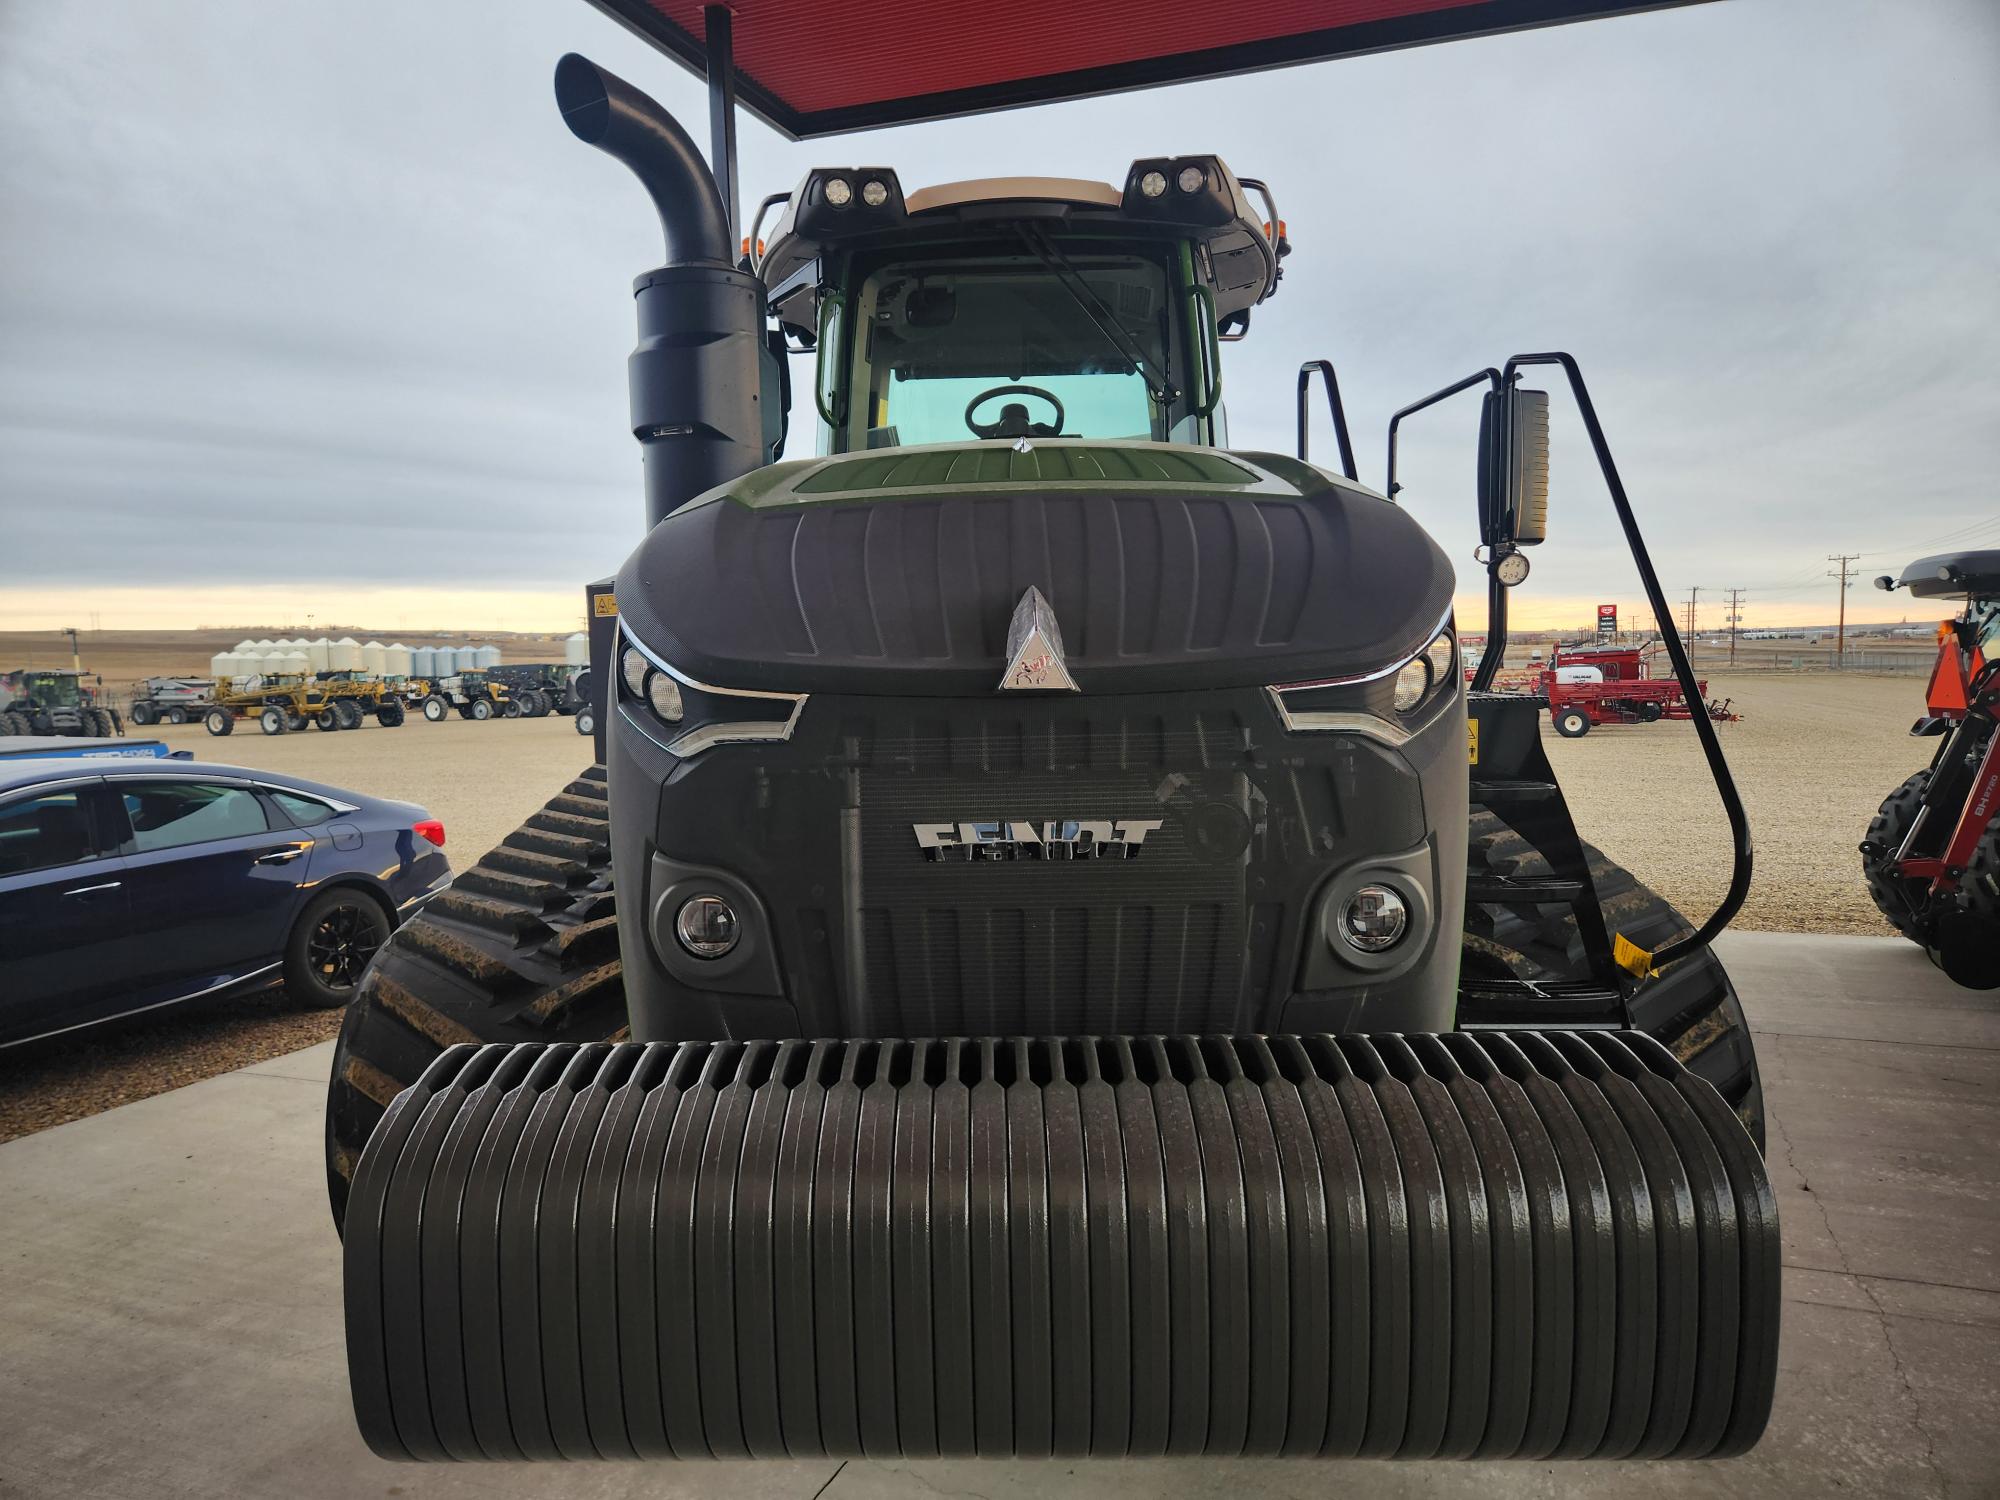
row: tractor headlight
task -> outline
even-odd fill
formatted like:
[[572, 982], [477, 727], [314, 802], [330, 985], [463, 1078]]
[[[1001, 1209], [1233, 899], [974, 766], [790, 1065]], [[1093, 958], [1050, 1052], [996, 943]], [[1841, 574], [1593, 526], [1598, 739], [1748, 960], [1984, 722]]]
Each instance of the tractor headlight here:
[[1140, 180], [1140, 189], [1145, 198], [1154, 199], [1162, 197], [1166, 192], [1168, 184], [1165, 176], [1161, 171], [1154, 170], [1145, 172]]
[[1407, 713], [1416, 708], [1428, 691], [1431, 680], [1431, 669], [1427, 657], [1419, 656], [1403, 666], [1395, 678], [1393, 706], [1397, 713]]
[[621, 673], [624, 684], [630, 694], [635, 697], [644, 697], [646, 675], [651, 669], [650, 664], [640, 652], [628, 646], [621, 655]]
[[680, 686], [669, 674], [659, 670], [637, 649], [627, 645], [620, 656], [620, 676], [629, 696], [644, 701], [658, 717], [668, 723], [680, 723], [685, 712]]
[[1450, 682], [1453, 668], [1454, 646], [1450, 630], [1446, 629], [1438, 633], [1420, 654], [1399, 670], [1394, 681], [1393, 708], [1399, 714], [1409, 714], [1429, 700], [1437, 689]]
[[1386, 951], [1401, 941], [1408, 927], [1409, 911], [1404, 897], [1392, 887], [1382, 884], [1369, 884], [1360, 887], [1349, 897], [1342, 911], [1339, 932], [1344, 941], [1360, 952], [1374, 954]]
[[675, 935], [681, 946], [695, 957], [712, 960], [725, 956], [736, 947], [740, 937], [739, 921], [733, 908], [721, 896], [699, 895], [685, 901], [676, 916]]
[[684, 715], [684, 705], [679, 685], [667, 673], [654, 671], [646, 682], [645, 695], [648, 703], [659, 717], [670, 723], [679, 723]]
[[825, 201], [835, 207], [843, 207], [851, 201], [853, 194], [851, 186], [844, 178], [834, 177], [825, 180], [823, 187], [823, 194]]
[[1206, 175], [1200, 167], [1191, 165], [1182, 168], [1177, 179], [1181, 191], [1185, 193], [1194, 193], [1200, 191], [1206, 183]]
[[864, 184], [861, 193], [864, 204], [871, 208], [880, 207], [887, 201], [889, 195], [887, 186], [880, 180], [871, 179]]

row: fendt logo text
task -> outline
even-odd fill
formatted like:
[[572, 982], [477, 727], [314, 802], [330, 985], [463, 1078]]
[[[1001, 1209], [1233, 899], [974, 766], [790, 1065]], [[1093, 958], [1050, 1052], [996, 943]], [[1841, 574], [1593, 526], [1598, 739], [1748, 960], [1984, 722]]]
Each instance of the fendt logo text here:
[[1137, 858], [1147, 836], [1164, 826], [1160, 819], [1052, 819], [1048, 820], [1005, 820], [913, 824], [916, 840], [926, 859], [934, 861], [1124, 859]]

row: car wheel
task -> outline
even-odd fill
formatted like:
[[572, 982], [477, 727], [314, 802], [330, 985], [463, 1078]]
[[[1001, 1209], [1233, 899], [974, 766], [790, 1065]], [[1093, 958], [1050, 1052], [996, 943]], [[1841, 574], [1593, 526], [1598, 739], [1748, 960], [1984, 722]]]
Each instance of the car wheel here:
[[286, 991], [297, 1004], [311, 1009], [330, 1009], [346, 1006], [375, 952], [390, 938], [391, 922], [379, 904], [363, 890], [348, 885], [322, 891], [307, 904], [293, 926], [286, 945], [283, 967]]
[[1581, 738], [1589, 732], [1591, 725], [1590, 717], [1582, 709], [1570, 708], [1557, 713], [1554, 720], [1554, 726], [1559, 735], [1569, 738]]
[[210, 711], [205, 715], [204, 726], [211, 735], [221, 737], [233, 733], [234, 721], [233, 715], [227, 710], [218, 708]]
[[511, 719], [519, 718], [524, 716], [524, 706], [521, 698], [511, 698], [503, 711], [503, 717]]
[[339, 728], [338, 718], [333, 708], [329, 705], [313, 717], [314, 726], [318, 729], [325, 732], [333, 732]]
[[286, 732], [288, 725], [288, 719], [284, 711], [274, 707], [266, 707], [259, 713], [259, 726], [265, 735], [277, 735]]
[[406, 716], [404, 706], [400, 701], [391, 700], [381, 703], [376, 712], [377, 721], [382, 727], [393, 728], [403, 724]]
[[360, 728], [364, 719], [363, 711], [357, 704], [349, 700], [337, 700], [333, 706], [338, 727], [343, 730], [352, 730]]
[[132, 704], [131, 717], [133, 722], [142, 727], [148, 727], [156, 721], [156, 711], [151, 705], [142, 701]]
[[297, 713], [289, 713], [287, 717], [288, 729], [292, 731], [302, 731], [309, 727], [311, 720], [305, 715]]
[[584, 736], [594, 735], [594, 712], [587, 706], [576, 710], [573, 719], [575, 729], [578, 734]]
[[489, 720], [494, 714], [494, 706], [490, 700], [483, 698], [474, 701], [471, 705], [469, 711], [469, 717], [475, 720], [482, 721]]
[[432, 696], [425, 699], [423, 706], [423, 715], [426, 720], [434, 723], [443, 721], [448, 711], [446, 700], [438, 696]]
[[176, 726], [183, 725], [188, 722], [188, 710], [184, 707], [177, 706], [169, 709], [166, 716], [169, 723]]

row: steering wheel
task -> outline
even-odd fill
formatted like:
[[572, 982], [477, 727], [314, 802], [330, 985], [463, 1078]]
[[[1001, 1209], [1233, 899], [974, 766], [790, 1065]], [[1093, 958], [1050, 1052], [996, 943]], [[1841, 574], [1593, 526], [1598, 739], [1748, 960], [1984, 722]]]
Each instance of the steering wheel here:
[[[1065, 419], [1065, 411], [1059, 399], [1046, 389], [1029, 385], [1010, 384], [993, 387], [975, 396], [965, 408], [964, 421], [969, 430], [982, 439], [1059, 436]], [[1054, 424], [1030, 423], [1026, 406], [1019, 403], [1009, 403], [993, 423], [981, 424], [973, 420], [973, 412], [988, 400], [1005, 395], [1021, 395], [1034, 396], [1048, 403], [1054, 410]]]

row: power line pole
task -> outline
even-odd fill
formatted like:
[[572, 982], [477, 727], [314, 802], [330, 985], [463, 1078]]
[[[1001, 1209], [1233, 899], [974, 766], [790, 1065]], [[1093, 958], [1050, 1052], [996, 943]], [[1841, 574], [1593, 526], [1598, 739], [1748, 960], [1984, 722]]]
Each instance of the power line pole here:
[[1729, 664], [1733, 667], [1736, 657], [1737, 636], [1741, 618], [1740, 609], [1741, 598], [1744, 591], [1740, 588], [1728, 589], [1730, 604], [1727, 620], [1729, 627]]
[[1696, 602], [1700, 586], [1690, 587], [1686, 619], [1686, 634], [1689, 644], [1692, 645], [1695, 637], [1695, 625], [1697, 616]]
[[1849, 564], [1858, 559], [1859, 554], [1828, 555], [1828, 560], [1838, 564], [1838, 571], [1828, 569], [1827, 576], [1838, 578], [1840, 582], [1839, 609], [1839, 623], [1837, 629], [1837, 665], [1844, 666], [1844, 625], [1846, 592], [1851, 585], [1849, 575]]

